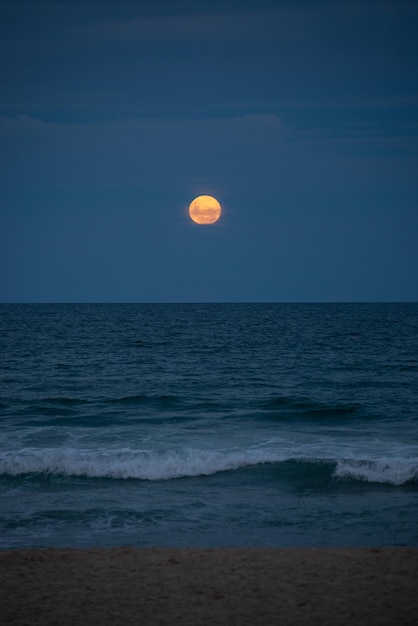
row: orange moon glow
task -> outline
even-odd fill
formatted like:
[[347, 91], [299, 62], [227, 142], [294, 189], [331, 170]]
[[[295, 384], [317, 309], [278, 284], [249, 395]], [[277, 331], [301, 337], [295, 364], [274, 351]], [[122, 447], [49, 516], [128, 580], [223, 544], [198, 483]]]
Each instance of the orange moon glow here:
[[189, 207], [189, 215], [194, 222], [198, 224], [213, 224], [220, 218], [221, 212], [221, 205], [214, 197], [207, 195], [202, 195], [195, 198], [191, 203]]

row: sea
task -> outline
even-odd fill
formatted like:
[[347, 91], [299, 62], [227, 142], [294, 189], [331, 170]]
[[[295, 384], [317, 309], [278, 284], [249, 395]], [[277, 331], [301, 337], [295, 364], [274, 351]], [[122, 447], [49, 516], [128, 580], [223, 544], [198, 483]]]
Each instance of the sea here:
[[0, 549], [112, 546], [235, 547], [418, 546], [418, 303], [187, 304], [1, 304], [0, 312]]

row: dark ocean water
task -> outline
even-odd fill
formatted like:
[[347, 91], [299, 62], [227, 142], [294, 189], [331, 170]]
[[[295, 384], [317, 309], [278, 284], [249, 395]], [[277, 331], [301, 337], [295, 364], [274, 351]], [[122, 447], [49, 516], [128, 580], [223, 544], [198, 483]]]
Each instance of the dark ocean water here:
[[0, 305], [0, 547], [159, 545], [182, 546], [245, 546], [418, 545], [418, 304], [106, 304], [38, 305]]

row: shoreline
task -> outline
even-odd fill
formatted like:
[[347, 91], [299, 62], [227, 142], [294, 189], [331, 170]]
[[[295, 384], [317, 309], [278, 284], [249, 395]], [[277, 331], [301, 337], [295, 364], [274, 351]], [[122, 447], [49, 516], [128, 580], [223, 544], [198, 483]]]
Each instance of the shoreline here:
[[68, 626], [78, 624], [122, 625], [145, 624], [149, 626], [179, 624], [293, 625], [398, 624], [415, 624], [418, 611], [418, 547], [350, 548], [148, 548], [119, 547], [117, 548], [0, 550], [0, 615], [4, 625], [53, 625]]

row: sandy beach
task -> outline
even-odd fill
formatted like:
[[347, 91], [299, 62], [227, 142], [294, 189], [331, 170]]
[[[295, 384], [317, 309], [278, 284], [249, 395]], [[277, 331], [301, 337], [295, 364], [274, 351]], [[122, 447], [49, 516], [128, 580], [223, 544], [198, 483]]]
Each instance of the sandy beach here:
[[29, 625], [88, 625], [227, 624], [334, 625], [345, 624], [402, 625], [416, 624], [418, 612], [418, 548], [322, 549], [260, 549], [256, 548], [194, 549], [155, 548], [145, 549], [124, 547], [107, 549], [57, 549], [0, 551], [0, 612], [2, 624]]

